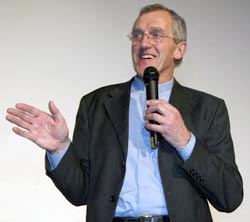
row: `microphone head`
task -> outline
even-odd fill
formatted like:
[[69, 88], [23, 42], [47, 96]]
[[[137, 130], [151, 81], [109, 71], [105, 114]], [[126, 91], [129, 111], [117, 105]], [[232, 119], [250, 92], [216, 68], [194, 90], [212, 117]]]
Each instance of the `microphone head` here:
[[149, 82], [150, 81], [156, 81], [158, 82], [159, 77], [159, 73], [157, 69], [155, 67], [151, 66], [148, 67], [144, 70], [143, 79], [145, 83]]

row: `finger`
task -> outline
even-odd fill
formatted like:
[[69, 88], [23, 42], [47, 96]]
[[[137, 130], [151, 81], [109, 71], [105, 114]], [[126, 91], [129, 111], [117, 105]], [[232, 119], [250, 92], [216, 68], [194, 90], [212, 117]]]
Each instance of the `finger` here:
[[53, 101], [50, 101], [49, 104], [49, 109], [52, 115], [56, 114], [60, 111], [59, 110], [55, 105]]
[[156, 105], [152, 105], [147, 108], [145, 112], [145, 115], [156, 113], [162, 115], [162, 116], [166, 116], [169, 115], [170, 111], [165, 105], [159, 104], [154, 104]]
[[62, 119], [63, 118], [59, 110], [55, 105], [53, 101], [50, 101], [49, 104], [49, 109], [53, 117], [57, 122], [58, 119], [58, 121]]
[[145, 121], [145, 126], [147, 130], [156, 132], [161, 133], [162, 133], [162, 129], [163, 129], [162, 125], [154, 123], [152, 123], [148, 121], [146, 123]]
[[155, 124], [157, 123], [159, 125], [160, 123], [160, 125], [164, 124], [167, 120], [166, 117], [165, 117], [162, 115], [158, 113], [149, 113], [151, 114], [146, 114], [144, 117], [145, 121]]
[[32, 123], [33, 117], [29, 114], [25, 112], [15, 109], [11, 108], [8, 108], [7, 111], [7, 113], [17, 118], [19, 118], [31, 124]]
[[156, 105], [160, 103], [168, 103], [164, 100], [160, 99], [150, 99], [152, 100], [147, 100], [146, 103], [149, 107], [150, 106]]
[[146, 115], [150, 114], [157, 113], [161, 115], [165, 115], [166, 117], [166, 114], [168, 111], [165, 107], [156, 105], [155, 106], [151, 106], [146, 109], [145, 114]]
[[30, 114], [31, 115], [35, 116], [35, 117], [39, 115], [42, 111], [32, 106], [22, 103], [18, 103], [17, 105], [16, 103], [16, 107], [17, 109]]
[[16, 117], [11, 115], [7, 115], [6, 118], [8, 121], [18, 126], [27, 130], [30, 130], [31, 124], [28, 123], [28, 122], [21, 120], [23, 119], [17, 118]]
[[21, 129], [17, 127], [13, 127], [12, 129], [14, 133], [16, 133], [18, 135], [28, 139], [32, 140], [31, 135], [29, 131], [21, 130]]
[[149, 101], [150, 106], [148, 106], [146, 112], [145, 110], [146, 115], [147, 113], [151, 113], [155, 112], [159, 113], [164, 116], [171, 116], [178, 111], [177, 110], [175, 107], [164, 100], [155, 100], [150, 102]]
[[174, 108], [175, 107], [170, 104], [170, 103], [163, 99], [155, 99], [151, 100], [147, 100], [147, 105], [148, 107], [152, 106], [156, 106], [160, 105], [164, 106], [169, 109], [170, 109], [170, 110]]

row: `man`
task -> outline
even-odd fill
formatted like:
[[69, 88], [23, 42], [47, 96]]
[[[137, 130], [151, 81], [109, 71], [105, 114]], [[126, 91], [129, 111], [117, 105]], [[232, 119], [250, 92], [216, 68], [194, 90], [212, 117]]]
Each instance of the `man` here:
[[[132, 42], [132, 58], [136, 76], [128, 82], [101, 88], [83, 97], [80, 103], [72, 143], [68, 137], [68, 130], [65, 120], [53, 102], [49, 102], [50, 115], [34, 107], [24, 104], [17, 104], [15, 109], [9, 108], [6, 119], [20, 127], [13, 127], [15, 133], [31, 140], [47, 151], [46, 160], [47, 173], [64, 196], [74, 205], [87, 205], [87, 222], [136, 221], [211, 222], [212, 220], [208, 205], [208, 200], [218, 211], [231, 212], [239, 206], [243, 198], [243, 189], [242, 180], [235, 161], [227, 110], [223, 100], [201, 92], [181, 86], [174, 78], [174, 68], [181, 63], [186, 50], [186, 28], [184, 20], [173, 11], [159, 4], [144, 6], [135, 22], [129, 37]], [[150, 66], [156, 67], [159, 72], [159, 99], [146, 101], [145, 89], [142, 79], [144, 70]], [[157, 149], [151, 149], [148, 131], [155, 131], [161, 136]]]

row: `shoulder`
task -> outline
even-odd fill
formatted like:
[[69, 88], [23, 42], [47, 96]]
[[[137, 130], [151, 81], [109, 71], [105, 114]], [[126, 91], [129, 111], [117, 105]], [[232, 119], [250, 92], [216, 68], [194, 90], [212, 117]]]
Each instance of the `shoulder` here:
[[226, 105], [223, 99], [211, 94], [195, 89], [184, 86], [179, 83], [175, 80], [172, 92], [170, 99], [170, 101], [176, 108], [182, 112], [195, 112], [197, 116], [198, 113], [204, 115], [208, 116], [212, 116], [221, 111], [227, 113], [227, 110]]
[[129, 95], [130, 89], [131, 84], [133, 79], [130, 79], [132, 80], [126, 82], [120, 83], [104, 86], [94, 90], [91, 92], [85, 95], [81, 98], [81, 103], [92, 104], [98, 102], [104, 101], [108, 98], [115, 96], [119, 96], [125, 94]]
[[173, 91], [176, 91], [188, 97], [194, 101], [201, 102], [201, 101], [208, 102], [214, 102], [218, 103], [223, 102], [223, 99], [216, 96], [203, 91], [202, 91], [185, 86], [181, 85], [180, 83], [175, 80], [174, 84]]

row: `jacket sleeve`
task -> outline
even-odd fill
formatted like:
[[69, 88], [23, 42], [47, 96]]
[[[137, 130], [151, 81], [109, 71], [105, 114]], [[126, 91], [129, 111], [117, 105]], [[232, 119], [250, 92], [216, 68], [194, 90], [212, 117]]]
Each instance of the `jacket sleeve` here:
[[88, 192], [89, 176], [90, 178], [89, 171], [88, 146], [89, 135], [88, 124], [88, 120], [84, 103], [84, 101], [82, 100], [77, 114], [76, 121], [72, 143], [57, 167], [51, 171], [48, 159], [45, 159], [46, 173], [52, 180], [56, 186], [69, 201], [73, 204], [78, 206], [86, 204]]
[[196, 143], [193, 152], [188, 160], [184, 162], [182, 166], [186, 172], [188, 178], [197, 191], [213, 205], [218, 211], [230, 212], [236, 209], [242, 201], [243, 197], [243, 186], [242, 179], [235, 162], [235, 158], [233, 144], [230, 132], [230, 127], [228, 113], [224, 101], [220, 100], [214, 110], [214, 112], [209, 114], [209, 118], [204, 117], [206, 120], [203, 125], [197, 130], [202, 132], [196, 136]]

